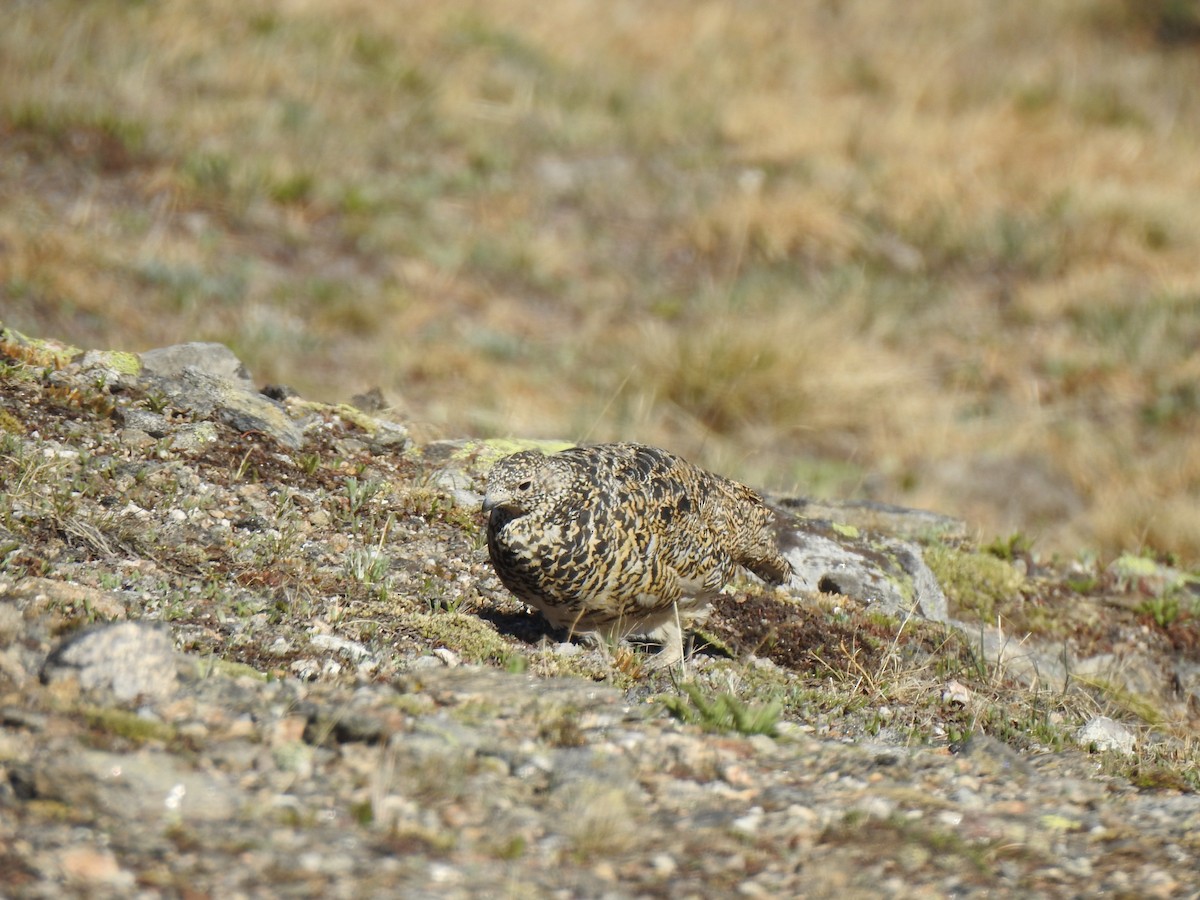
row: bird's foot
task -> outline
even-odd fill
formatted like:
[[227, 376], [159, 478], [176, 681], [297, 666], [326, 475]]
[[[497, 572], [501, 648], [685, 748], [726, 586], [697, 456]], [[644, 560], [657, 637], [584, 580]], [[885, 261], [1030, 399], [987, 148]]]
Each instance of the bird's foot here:
[[681, 624], [677, 616], [654, 629], [648, 637], [661, 643], [661, 649], [647, 659], [645, 666], [652, 671], [659, 671], [671, 668], [683, 662], [685, 658]]

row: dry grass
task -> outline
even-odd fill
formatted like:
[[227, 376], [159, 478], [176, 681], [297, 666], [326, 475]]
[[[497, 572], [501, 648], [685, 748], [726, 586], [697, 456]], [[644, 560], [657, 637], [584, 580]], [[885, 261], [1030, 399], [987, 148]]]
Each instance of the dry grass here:
[[94, 2], [15, 3], [0, 34], [0, 312], [15, 327], [88, 345], [139, 349], [187, 339], [223, 339], [245, 358], [260, 381], [287, 382], [315, 398], [340, 399], [375, 384], [430, 431], [650, 440], [757, 483], [807, 492], [874, 496], [969, 515], [984, 534], [1026, 528], [1050, 549], [1141, 547], [1200, 559], [1200, 424], [1200, 61], [1175, 8], [1104, 0], [1022, 5], [924, 0], [897, 10], [869, 2], [537, 4], [523, 0], [485, 3]]

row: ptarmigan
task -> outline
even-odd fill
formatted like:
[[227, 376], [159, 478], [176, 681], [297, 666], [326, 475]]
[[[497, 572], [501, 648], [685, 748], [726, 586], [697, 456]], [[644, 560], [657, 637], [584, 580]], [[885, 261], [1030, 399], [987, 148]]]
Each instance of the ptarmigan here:
[[663, 645], [650, 664], [656, 668], [674, 665], [683, 655], [679, 618], [705, 610], [741, 565], [773, 584], [783, 583], [793, 571], [778, 549], [773, 530], [773, 515], [753, 489], [703, 470], [664, 450], [632, 443], [614, 443], [572, 448], [552, 455], [526, 450], [500, 460], [490, 472], [483, 510], [490, 513], [487, 532], [490, 557], [500, 580], [522, 601], [538, 609], [552, 626], [597, 639], [617, 640], [632, 634], [649, 636]]

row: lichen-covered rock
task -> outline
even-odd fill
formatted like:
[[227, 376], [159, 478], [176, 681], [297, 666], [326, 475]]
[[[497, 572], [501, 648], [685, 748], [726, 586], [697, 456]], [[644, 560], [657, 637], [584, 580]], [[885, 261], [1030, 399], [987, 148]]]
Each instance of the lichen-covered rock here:
[[97, 626], [71, 636], [56, 648], [47, 659], [42, 671], [43, 679], [51, 683], [74, 678], [85, 691], [111, 695], [117, 702], [125, 703], [141, 700], [160, 701], [169, 698], [177, 687], [176, 656], [169, 631], [160, 626], [139, 622], [122, 622]]

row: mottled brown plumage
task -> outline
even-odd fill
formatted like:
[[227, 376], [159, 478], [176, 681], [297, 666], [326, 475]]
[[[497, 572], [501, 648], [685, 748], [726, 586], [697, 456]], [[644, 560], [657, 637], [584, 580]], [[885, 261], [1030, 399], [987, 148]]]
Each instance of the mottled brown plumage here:
[[488, 543], [491, 560], [500, 579], [519, 599], [541, 611], [550, 624], [577, 634], [616, 639], [632, 634], [650, 636], [664, 645], [654, 665], [671, 665], [683, 655], [678, 617], [703, 611], [741, 565], [775, 585], [787, 579], [793, 569], [775, 545], [772, 514], [754, 490], [699, 468], [663, 450], [630, 442], [572, 448], [552, 455], [529, 450], [501, 459], [491, 471], [483, 509], [489, 513]]

